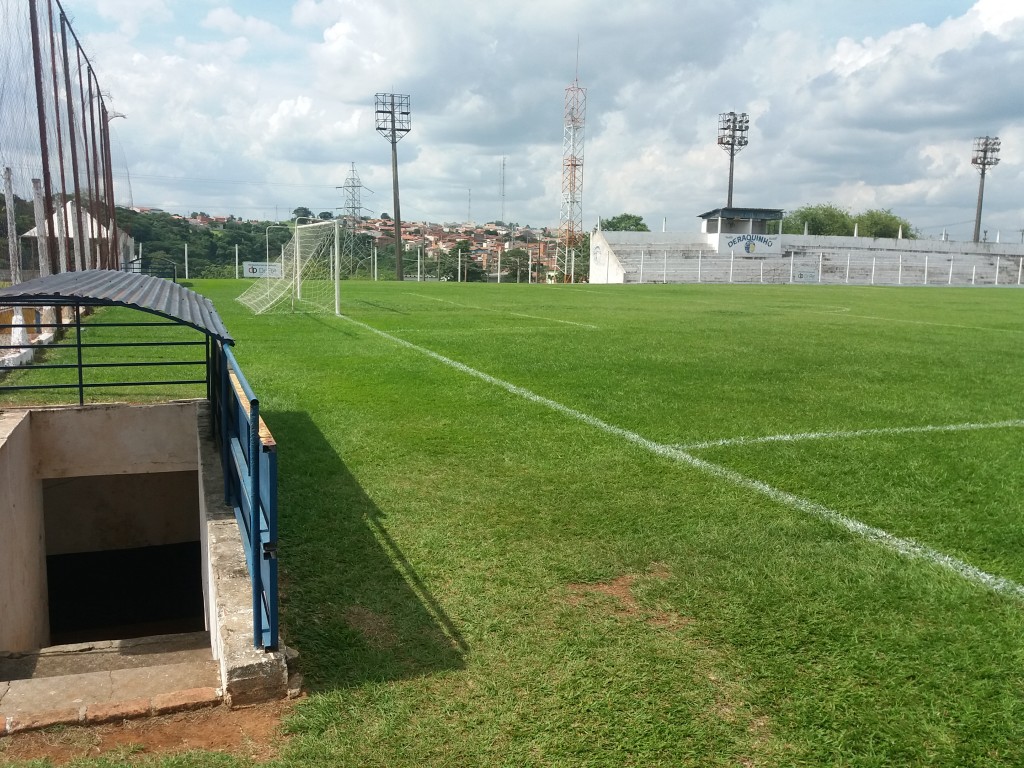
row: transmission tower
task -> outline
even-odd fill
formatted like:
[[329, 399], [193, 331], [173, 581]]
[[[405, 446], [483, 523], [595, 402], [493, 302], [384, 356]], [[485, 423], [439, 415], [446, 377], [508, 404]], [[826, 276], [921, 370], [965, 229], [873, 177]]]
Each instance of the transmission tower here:
[[973, 239], [975, 243], [979, 243], [984, 189], [985, 180], [987, 169], [998, 164], [1000, 158], [998, 156], [1001, 147], [1001, 143], [998, 137], [983, 136], [975, 139], [973, 153], [971, 162], [978, 167], [980, 174], [980, 179]]
[[586, 103], [586, 89], [579, 86], [578, 76], [565, 92], [563, 152], [562, 194], [558, 240], [556, 251], [556, 269], [564, 282], [574, 282], [575, 264], [577, 258], [589, 258], [589, 254], [578, 253], [583, 234], [582, 213], [583, 173]]
[[341, 260], [340, 269], [341, 273], [354, 273], [357, 262], [356, 241], [356, 235], [362, 214], [361, 196], [362, 184], [353, 162], [343, 187], [345, 201], [343, 217], [343, 238], [341, 250]]
[[403, 260], [404, 248], [401, 236], [401, 224], [398, 175], [397, 144], [411, 129], [410, 96], [406, 95], [387, 93], [376, 93], [375, 100], [376, 131], [391, 143], [392, 153], [395, 249], [396, 255], [396, 280], [400, 281], [404, 280], [403, 269]]

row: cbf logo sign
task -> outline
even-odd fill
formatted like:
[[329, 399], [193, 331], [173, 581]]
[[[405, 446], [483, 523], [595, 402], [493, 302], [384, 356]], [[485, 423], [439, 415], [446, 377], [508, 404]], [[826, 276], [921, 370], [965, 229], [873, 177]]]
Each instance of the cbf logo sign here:
[[778, 250], [776, 237], [759, 234], [742, 234], [734, 237], [728, 241], [726, 245], [729, 250], [733, 250], [738, 248], [749, 254], [760, 252], [777, 252]]
[[282, 265], [278, 263], [255, 262], [247, 261], [243, 263], [243, 273], [245, 278], [261, 278], [265, 277], [276, 278], [283, 278]]

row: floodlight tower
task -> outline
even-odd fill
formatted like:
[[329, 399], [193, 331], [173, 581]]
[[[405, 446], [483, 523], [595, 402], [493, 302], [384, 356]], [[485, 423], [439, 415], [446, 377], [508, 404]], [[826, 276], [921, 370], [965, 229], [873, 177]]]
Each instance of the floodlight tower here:
[[999, 162], [998, 154], [1001, 147], [1001, 143], [998, 137], [983, 136], [975, 138], [971, 163], [977, 166], [980, 172], [980, 179], [973, 239], [975, 243], [979, 242], [985, 178], [988, 167], [996, 166]]
[[572, 85], [566, 88], [564, 117], [562, 193], [558, 239], [556, 251], [556, 268], [561, 274], [564, 282], [573, 282], [577, 252], [583, 235], [582, 212], [583, 172], [586, 101], [586, 89], [579, 86], [578, 74]]
[[376, 131], [391, 142], [392, 153], [394, 220], [396, 259], [396, 280], [400, 281], [404, 280], [402, 260], [404, 250], [402, 245], [397, 155], [397, 144], [411, 129], [410, 96], [406, 95], [387, 93], [376, 93], [375, 100]]
[[732, 208], [733, 202], [734, 161], [736, 154], [746, 146], [748, 142], [749, 118], [747, 113], [728, 112], [719, 114], [719, 126], [717, 143], [728, 153], [730, 158], [727, 203], [727, 208]]

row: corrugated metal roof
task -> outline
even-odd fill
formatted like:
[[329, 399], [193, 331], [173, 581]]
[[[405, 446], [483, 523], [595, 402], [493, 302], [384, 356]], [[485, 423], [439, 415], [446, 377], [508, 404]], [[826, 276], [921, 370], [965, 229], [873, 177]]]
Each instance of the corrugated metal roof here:
[[109, 270], [85, 270], [42, 277], [16, 285], [0, 289], [0, 306], [27, 305], [67, 305], [100, 306], [113, 305], [129, 307], [177, 321], [233, 346], [234, 342], [210, 300], [174, 282], [141, 274]]
[[767, 220], [778, 220], [783, 218], [783, 209], [757, 208], [737, 208], [724, 208], [716, 209], [700, 214], [697, 218], [707, 219], [716, 218]]

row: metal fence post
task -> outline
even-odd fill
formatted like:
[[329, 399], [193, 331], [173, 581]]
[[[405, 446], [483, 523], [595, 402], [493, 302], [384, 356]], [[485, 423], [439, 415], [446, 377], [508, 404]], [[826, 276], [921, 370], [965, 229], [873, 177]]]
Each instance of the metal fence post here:
[[249, 453], [248, 458], [250, 505], [249, 528], [249, 539], [251, 559], [251, 572], [252, 602], [254, 613], [254, 644], [258, 647], [262, 647], [262, 588], [260, 526], [260, 508], [261, 502], [259, 481], [260, 447], [259, 424], [259, 400], [250, 399], [249, 426]]

